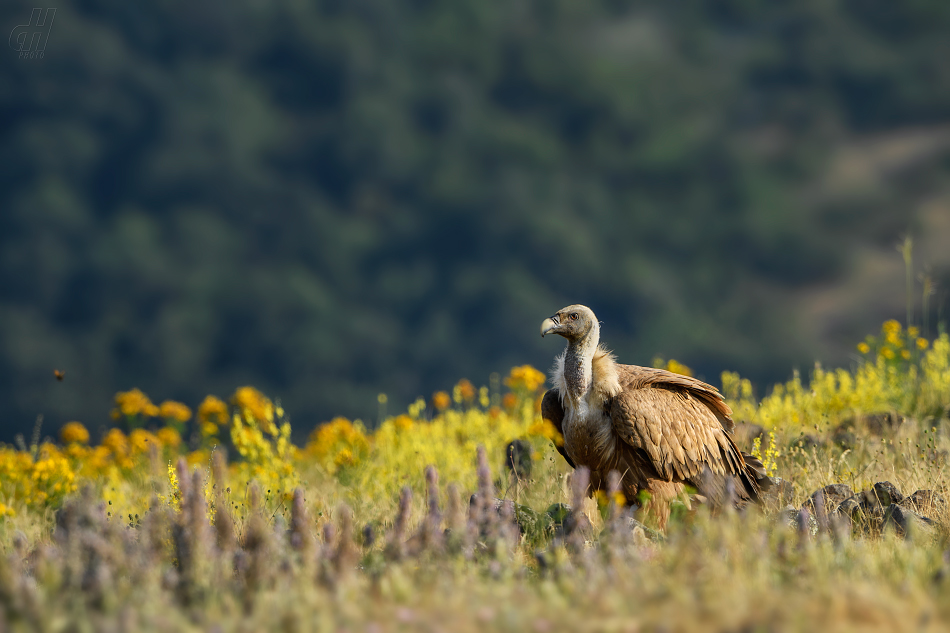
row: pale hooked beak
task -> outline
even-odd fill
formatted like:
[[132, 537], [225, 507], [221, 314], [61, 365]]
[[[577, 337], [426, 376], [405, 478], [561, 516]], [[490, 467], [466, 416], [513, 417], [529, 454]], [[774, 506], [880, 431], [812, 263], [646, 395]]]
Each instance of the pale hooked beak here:
[[553, 317], [551, 317], [544, 320], [541, 325], [541, 335], [542, 337], [556, 329], [560, 325], [558, 317], [556, 315]]

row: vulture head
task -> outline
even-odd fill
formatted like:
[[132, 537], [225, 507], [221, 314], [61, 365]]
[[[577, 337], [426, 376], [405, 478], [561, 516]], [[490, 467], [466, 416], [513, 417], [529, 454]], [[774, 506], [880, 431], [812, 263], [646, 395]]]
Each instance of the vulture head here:
[[551, 333], [561, 335], [569, 341], [577, 341], [586, 337], [597, 324], [596, 317], [591, 309], [582, 305], [571, 305], [560, 310], [554, 315], [544, 320], [541, 325], [541, 337]]

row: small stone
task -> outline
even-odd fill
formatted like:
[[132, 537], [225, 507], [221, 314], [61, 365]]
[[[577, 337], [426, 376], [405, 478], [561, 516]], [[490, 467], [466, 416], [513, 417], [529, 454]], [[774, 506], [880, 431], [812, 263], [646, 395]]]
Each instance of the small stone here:
[[873, 491], [881, 505], [885, 507], [892, 504], [896, 504], [903, 500], [904, 496], [895, 485], [888, 481], [874, 483]]
[[506, 455], [506, 466], [515, 478], [520, 479], [525, 479], [530, 477], [533, 464], [533, 448], [531, 444], [525, 440], [521, 439], [515, 439], [508, 444], [505, 449]]
[[803, 434], [794, 442], [793, 446], [797, 446], [806, 451], [810, 451], [813, 448], [819, 447], [821, 443], [820, 439], [815, 434]]

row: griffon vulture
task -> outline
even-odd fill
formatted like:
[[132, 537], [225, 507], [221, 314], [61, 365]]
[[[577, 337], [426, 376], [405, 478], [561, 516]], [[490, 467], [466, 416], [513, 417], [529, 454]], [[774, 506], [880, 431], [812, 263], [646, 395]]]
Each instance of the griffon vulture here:
[[643, 491], [649, 493], [647, 512], [661, 529], [668, 522], [670, 501], [685, 497], [686, 484], [706, 495], [720, 497], [727, 490], [737, 505], [759, 500], [760, 491], [772, 485], [760, 461], [741, 452], [731, 437], [734, 426], [731, 411], [716, 388], [695, 379], [660, 369], [618, 364], [614, 356], [599, 344], [600, 326], [593, 312], [584, 305], [570, 305], [543, 321], [540, 334], [559, 334], [568, 340], [565, 351], [557, 357], [551, 374], [554, 387], [545, 394], [541, 406], [543, 418], [551, 422], [563, 436], [563, 446], [556, 447], [572, 467], [585, 466], [590, 469], [590, 491], [605, 488], [609, 471], [616, 470], [621, 474], [621, 489], [628, 502], [635, 502]]

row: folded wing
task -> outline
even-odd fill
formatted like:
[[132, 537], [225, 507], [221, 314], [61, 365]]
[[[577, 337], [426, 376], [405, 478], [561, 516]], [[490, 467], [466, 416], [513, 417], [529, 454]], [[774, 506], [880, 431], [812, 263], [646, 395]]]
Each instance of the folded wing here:
[[747, 472], [754, 464], [749, 464], [728, 433], [734, 426], [729, 407], [715, 388], [695, 379], [663, 370], [632, 366], [618, 365], [622, 390], [609, 404], [609, 413], [615, 433], [640, 455], [647, 457], [657, 474], [667, 480], [698, 484], [705, 470], [716, 477], [737, 476], [746, 490], [738, 491], [744, 497], [757, 498], [759, 490], [756, 474]]

